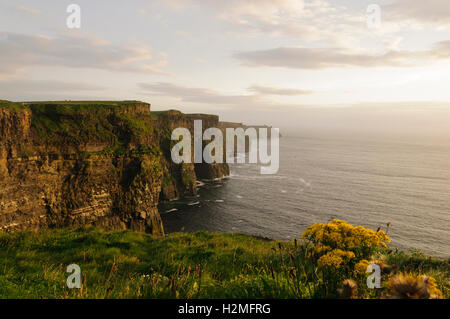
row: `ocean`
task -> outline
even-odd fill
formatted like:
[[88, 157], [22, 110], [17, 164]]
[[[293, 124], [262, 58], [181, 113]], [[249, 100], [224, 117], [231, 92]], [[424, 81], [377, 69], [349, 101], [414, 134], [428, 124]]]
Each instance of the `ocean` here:
[[219, 181], [206, 182], [200, 186], [198, 196], [162, 203], [159, 207], [166, 233], [203, 230], [218, 232], [237, 232], [276, 239], [291, 240], [298, 238], [309, 225], [334, 219], [342, 219], [354, 225], [362, 225], [376, 230], [379, 226], [385, 231], [387, 223], [392, 222], [387, 234], [392, 240], [390, 247], [408, 250], [416, 248], [425, 253], [441, 257], [450, 257], [450, 139], [422, 138], [415, 136], [399, 136], [378, 134], [368, 135], [351, 133], [298, 132], [285, 134], [280, 140], [280, 168], [277, 175], [261, 175], [257, 164], [230, 164], [231, 177]]

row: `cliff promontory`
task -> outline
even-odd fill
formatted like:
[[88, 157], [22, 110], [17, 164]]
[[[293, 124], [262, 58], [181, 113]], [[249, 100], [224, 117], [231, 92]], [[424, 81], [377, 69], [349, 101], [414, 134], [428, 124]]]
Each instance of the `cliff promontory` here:
[[180, 127], [192, 128], [194, 119], [202, 119], [204, 129], [218, 124], [218, 116], [197, 114], [187, 115], [177, 111], [150, 112], [150, 104], [134, 101], [112, 102], [29, 102], [18, 103], [0, 100], [0, 231], [9, 232], [18, 230], [95, 225], [110, 230], [129, 229], [163, 235], [163, 227], [157, 208], [159, 199], [169, 200], [188, 195], [196, 195], [196, 177], [210, 179], [223, 177], [229, 174], [228, 164], [211, 164], [211, 169], [205, 168], [208, 164], [173, 164], [170, 155], [170, 147], [174, 142], [170, 140], [172, 128]]

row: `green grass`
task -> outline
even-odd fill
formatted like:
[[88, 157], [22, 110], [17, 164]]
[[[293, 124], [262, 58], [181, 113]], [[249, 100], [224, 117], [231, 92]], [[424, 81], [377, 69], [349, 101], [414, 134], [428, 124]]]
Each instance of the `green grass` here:
[[159, 119], [166, 116], [171, 115], [183, 114], [180, 111], [171, 109], [170, 110], [158, 111], [151, 111], [151, 117], [154, 119]]
[[141, 103], [143, 102], [133, 100], [115, 101], [114, 100], [108, 101], [73, 101], [67, 100], [65, 101], [43, 101], [23, 102], [19, 102], [24, 104], [25, 105], [40, 105], [38, 104], [45, 105], [71, 105], [78, 106], [80, 105], [94, 107], [103, 107], [107, 106], [112, 107], [121, 107], [127, 105], [133, 105], [137, 103]]
[[40, 106], [51, 105], [59, 107], [61, 106], [76, 107], [88, 107], [92, 109], [105, 107], [112, 108], [119, 108], [124, 106], [133, 105], [139, 103], [143, 103], [138, 101], [76, 101], [48, 101], [18, 102], [14, 102], [6, 100], [0, 100], [0, 107], [8, 108], [16, 110], [21, 109], [29, 109], [33, 106]]
[[101, 105], [77, 102], [77, 104], [57, 103], [45, 103], [44, 102], [28, 105], [32, 111], [32, 126], [36, 128], [41, 138], [52, 138], [56, 136], [60, 136], [69, 137], [74, 140], [87, 140], [94, 137], [100, 140], [106, 141], [115, 137], [113, 130], [114, 124], [109, 116], [112, 110], [120, 106], [113, 104], [101, 104]]
[[[153, 154], [170, 156], [170, 142], [171, 131], [169, 127], [169, 116], [175, 115], [185, 116], [179, 111], [174, 110], [160, 111], [152, 111], [146, 116], [136, 115], [125, 111], [127, 107], [145, 104], [139, 101], [48, 101], [26, 102], [15, 102], [0, 100], [0, 108], [17, 112], [27, 110], [31, 112], [31, 125], [37, 144], [48, 145], [73, 150], [82, 149], [88, 143], [96, 143], [100, 145], [104, 145], [104, 149], [96, 152], [85, 152], [85, 155], [122, 155], [132, 152], [142, 154]], [[149, 119], [157, 120], [161, 123], [157, 124]]]
[[8, 101], [6, 100], [0, 100], [0, 107], [3, 108], [10, 109], [15, 111], [19, 111], [25, 109], [26, 107], [21, 103]]
[[[162, 153], [156, 145], [149, 145], [149, 141], [153, 141], [151, 137], [155, 134], [153, 125], [149, 117], [136, 115], [125, 112], [127, 107], [143, 104], [138, 101], [72, 101], [12, 102], [0, 100], [0, 108], [6, 108], [14, 111], [27, 110], [31, 112], [31, 127], [40, 144], [67, 147], [74, 149], [83, 148], [86, 143], [97, 143], [106, 147], [98, 154], [123, 154], [135, 148], [140, 153], [156, 152]], [[153, 150], [156, 146], [157, 150]]]
[[[157, 238], [148, 234], [128, 231], [107, 233], [95, 228], [79, 228], [0, 234], [0, 298], [319, 298], [336, 297], [333, 292], [324, 292], [322, 279], [310, 262], [303, 257], [303, 246], [288, 242], [267, 241], [240, 234], [221, 234], [204, 232], [172, 234], [164, 238]], [[439, 287], [448, 299], [448, 281], [449, 275], [448, 262], [416, 254], [394, 253], [389, 256], [392, 262], [413, 272], [431, 272], [438, 282]], [[67, 289], [66, 284], [66, 267], [73, 263], [80, 265], [82, 275], [82, 289]]]

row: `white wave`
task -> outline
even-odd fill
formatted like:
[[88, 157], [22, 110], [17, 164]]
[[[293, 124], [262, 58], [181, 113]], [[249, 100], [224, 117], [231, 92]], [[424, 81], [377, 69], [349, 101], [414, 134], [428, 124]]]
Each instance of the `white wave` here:
[[192, 206], [200, 204], [200, 202], [198, 201], [194, 202], [191, 202], [186, 205]]
[[201, 187], [205, 185], [205, 183], [201, 181], [197, 180], [196, 182], [196, 186], [199, 187]]

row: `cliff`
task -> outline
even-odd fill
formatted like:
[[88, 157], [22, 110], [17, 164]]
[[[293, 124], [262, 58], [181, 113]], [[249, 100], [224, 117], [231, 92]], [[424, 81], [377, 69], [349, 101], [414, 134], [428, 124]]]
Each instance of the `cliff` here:
[[[197, 175], [194, 164], [175, 165], [170, 159], [170, 134], [174, 127], [193, 127], [193, 119], [202, 119], [204, 129], [218, 124], [218, 117], [210, 115], [187, 115], [177, 111], [150, 112], [150, 104], [134, 101], [112, 102], [30, 102], [16, 103], [0, 100], [0, 231], [10, 232], [19, 230], [94, 225], [110, 230], [129, 229], [163, 235], [163, 227], [157, 208], [159, 199], [168, 200], [187, 195], [195, 195]], [[214, 179], [228, 174], [228, 164], [213, 164], [214, 169], [208, 170], [201, 169], [201, 178]]]

